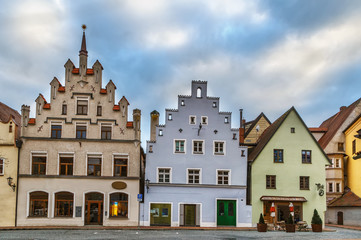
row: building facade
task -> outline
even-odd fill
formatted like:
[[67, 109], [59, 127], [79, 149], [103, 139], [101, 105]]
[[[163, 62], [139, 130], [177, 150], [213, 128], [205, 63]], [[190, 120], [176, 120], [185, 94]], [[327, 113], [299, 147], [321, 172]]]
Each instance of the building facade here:
[[138, 225], [139, 207], [136, 196], [139, 192], [141, 158], [140, 135], [140, 122], [141, 112], [137, 109], [133, 110], [133, 121], [128, 121], [128, 101], [124, 96], [116, 104], [115, 99], [116, 86], [111, 80], [102, 89], [102, 74], [103, 68], [98, 60], [93, 64], [92, 68], [88, 68], [88, 56], [86, 46], [85, 32], [84, 31], [79, 56], [79, 65], [77, 69], [70, 59], [65, 63], [65, 73], [64, 86], [55, 77], [50, 83], [50, 99], [49, 103], [41, 93], [36, 100], [35, 118], [30, 118], [30, 106], [22, 105], [22, 135], [23, 145], [20, 155], [19, 196], [17, 216], [19, 226], [74, 226], [93, 225], [116, 226], [134, 226]]
[[201, 81], [192, 81], [191, 90], [191, 96], [178, 96], [178, 109], [166, 109], [165, 125], [159, 125], [159, 113], [154, 110], [151, 114], [151, 140], [147, 142], [146, 183], [146, 192], [141, 217], [143, 225], [188, 226], [214, 227], [219, 226], [250, 226], [251, 220], [251, 207], [246, 205], [247, 146], [239, 146], [239, 129], [231, 129], [231, 112], [219, 112], [219, 98], [207, 97], [207, 82]]
[[0, 173], [0, 201], [1, 205], [0, 210], [0, 227], [12, 227], [16, 226], [15, 220], [16, 204], [17, 177], [18, 161], [18, 147], [22, 147], [19, 139], [21, 117], [17, 111], [0, 102]]
[[[323, 220], [326, 209], [326, 197], [322, 191], [326, 183], [325, 165], [330, 164], [327, 157], [314, 138], [293, 106], [272, 124], [269, 128], [266, 129], [253, 150], [249, 155], [249, 163], [251, 166], [251, 183], [252, 223], [257, 224], [261, 212], [266, 220], [270, 222], [285, 221], [290, 213], [289, 207], [292, 203], [294, 207], [294, 217], [295, 221], [305, 221], [310, 225], [314, 209], [317, 209]], [[271, 211], [271, 205], [275, 205], [275, 218], [272, 220]]]

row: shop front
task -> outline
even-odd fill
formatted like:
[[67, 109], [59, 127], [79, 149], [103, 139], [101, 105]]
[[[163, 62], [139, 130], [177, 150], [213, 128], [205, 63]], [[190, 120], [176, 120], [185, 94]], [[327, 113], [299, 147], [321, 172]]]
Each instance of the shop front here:
[[151, 203], [150, 206], [150, 225], [153, 226], [171, 226], [171, 204], [155, 203]]

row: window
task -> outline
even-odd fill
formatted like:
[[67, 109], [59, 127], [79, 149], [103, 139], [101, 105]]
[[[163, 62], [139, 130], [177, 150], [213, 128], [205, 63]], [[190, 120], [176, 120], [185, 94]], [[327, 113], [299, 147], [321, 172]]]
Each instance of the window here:
[[107, 125], [102, 125], [101, 128], [101, 139], [105, 140], [109, 140], [111, 139], [112, 131], [112, 127]]
[[217, 102], [213, 102], [212, 107], [215, 108], [217, 107]]
[[208, 117], [204, 116], [202, 116], [201, 120], [202, 118], [202, 123], [203, 125], [207, 125], [208, 123]]
[[336, 192], [341, 192], [341, 190], [340, 183], [336, 183]]
[[303, 150], [301, 151], [302, 153], [302, 163], [311, 163], [311, 150]]
[[76, 138], [79, 139], [85, 139], [86, 137], [86, 126], [81, 125], [77, 125], [76, 128]]
[[198, 169], [188, 169], [188, 183], [191, 184], [199, 184], [200, 182], [200, 170]]
[[295, 128], [293, 127], [290, 129], [291, 133], [295, 133]]
[[128, 159], [123, 157], [119, 157], [118, 156], [114, 157], [114, 176], [118, 176], [125, 177], [127, 176], [127, 167]]
[[172, 114], [168, 114], [168, 120], [171, 121], [172, 121]]
[[158, 171], [158, 182], [161, 183], [170, 183], [170, 169], [168, 168], [159, 168]]
[[181, 100], [181, 106], [185, 106], [185, 101], [183, 100]]
[[88, 107], [88, 100], [77, 100], [77, 114], [80, 115], [87, 115]]
[[159, 129], [159, 136], [163, 136], [163, 130], [161, 129]]
[[224, 142], [214, 142], [214, 154], [217, 155], [224, 155]]
[[91, 156], [93, 157], [88, 157], [88, 176], [101, 176], [101, 165], [102, 161], [101, 157]]
[[309, 177], [307, 176], [308, 177], [304, 176], [300, 176], [300, 190], [309, 190]]
[[218, 170], [217, 173], [217, 184], [222, 185], [229, 185], [229, 171], [227, 170]]
[[55, 194], [55, 212], [54, 216], [57, 217], [72, 217], [73, 215], [73, 200], [74, 196], [73, 193], [67, 192], [59, 192]]
[[185, 140], [175, 140], [175, 153], [185, 153]]
[[45, 175], [46, 173], [46, 155], [40, 154], [42, 155], [33, 154], [32, 157], [32, 175]]
[[128, 216], [128, 195], [124, 193], [113, 193], [111, 194], [110, 195], [110, 206], [109, 213], [110, 211], [109, 217], [113, 218], [117, 217], [122, 218], [127, 218]]
[[356, 140], [357, 139], [353, 140], [352, 145], [352, 154], [355, 154], [356, 152]]
[[229, 118], [227, 117], [224, 118], [224, 123], [229, 123]]
[[335, 166], [336, 168], [340, 168], [341, 167], [340, 164], [340, 159], [335, 159]]
[[59, 167], [60, 171], [60, 175], [73, 175], [73, 156], [60, 156], [60, 165]]
[[284, 162], [283, 155], [283, 149], [274, 149], [274, 163], [282, 163]]
[[11, 121], [9, 127], [9, 132], [11, 133], [13, 128], [12, 123]]
[[190, 116], [189, 119], [189, 124], [194, 125], [196, 124], [196, 116]]
[[153, 151], [153, 145], [149, 145], [149, 153], [152, 153]]
[[193, 154], [203, 154], [203, 141], [193, 141]]
[[329, 188], [329, 192], [333, 192], [333, 183], [330, 183], [328, 184]]
[[276, 175], [267, 175], [266, 178], [266, 188], [269, 189], [276, 189]]
[[339, 142], [338, 145], [338, 151], [344, 151], [344, 144], [341, 142]]
[[51, 138], [61, 139], [59, 138], [61, 138], [62, 126], [60, 125], [51, 125]]
[[0, 175], [4, 175], [4, 159], [0, 158]]
[[64, 104], [62, 106], [62, 115], [66, 115], [67, 113], [67, 106], [68, 105]]
[[30, 193], [30, 202], [29, 206], [30, 206], [29, 212], [29, 216], [32, 217], [47, 217], [48, 213], [48, 193], [40, 191], [38, 191]]
[[97, 116], [102, 116], [102, 106], [97, 106]]
[[233, 140], [237, 140], [237, 134], [235, 133], [233, 133]]
[[200, 87], [198, 87], [197, 90], [197, 98], [201, 98], [201, 93], [202, 91]]
[[245, 157], [245, 150], [241, 150], [241, 156], [244, 157]]

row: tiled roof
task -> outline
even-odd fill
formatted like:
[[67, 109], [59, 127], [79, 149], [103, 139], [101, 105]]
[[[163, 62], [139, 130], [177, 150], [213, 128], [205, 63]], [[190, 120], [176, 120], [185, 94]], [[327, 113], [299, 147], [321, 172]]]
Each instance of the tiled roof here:
[[47, 104], [44, 104], [43, 109], [51, 109], [51, 107], [49, 103], [45, 103]]
[[59, 86], [58, 91], [59, 92], [65, 92], [65, 87], [63, 86]]
[[334, 136], [344, 122], [354, 109], [360, 102], [361, 98], [356, 101], [347, 107], [341, 107], [340, 111], [328, 119], [323, 122], [320, 126], [320, 128], [327, 128], [328, 130], [318, 141], [320, 145], [324, 150], [328, 144]]
[[311, 127], [308, 129], [312, 132], [318, 133], [321, 132], [327, 132], [328, 128], [324, 128], [318, 127], [320, 128], [315, 127]]
[[[87, 75], [93, 75], [94, 74], [94, 70], [93, 69], [89, 69], [89, 67], [86, 72]], [[72, 71], [73, 74], [79, 74], [79, 68], [74, 68]]]
[[100, 90], [100, 94], [106, 94], [107, 92], [107, 90], [102, 88]]
[[127, 122], [126, 127], [129, 128], [133, 128], [133, 122]]
[[73, 74], [79, 74], [79, 68], [74, 68], [72, 71]]
[[35, 125], [36, 121], [36, 119], [34, 118], [30, 118], [28, 122], [28, 124]]
[[120, 106], [118, 105], [114, 105], [113, 110], [116, 111], [120, 111]]
[[[255, 120], [251, 121], [251, 125], [247, 128], [247, 130], [245, 134], [245, 139], [251, 131], [261, 118], [263, 116], [270, 125], [271, 125], [271, 123], [267, 117], [265, 116], [263, 112], [261, 112], [261, 113]], [[244, 124], [247, 125], [247, 123]]]
[[9, 118], [13, 118], [14, 121], [16, 125], [20, 126], [21, 120], [21, 116], [17, 111], [13, 109], [1, 102], [0, 103], [0, 121], [3, 122], [7, 122], [11, 119]]
[[341, 196], [341, 197], [334, 200], [329, 203], [328, 207], [360, 207], [361, 205], [361, 198], [355, 194], [351, 191], [350, 191]]

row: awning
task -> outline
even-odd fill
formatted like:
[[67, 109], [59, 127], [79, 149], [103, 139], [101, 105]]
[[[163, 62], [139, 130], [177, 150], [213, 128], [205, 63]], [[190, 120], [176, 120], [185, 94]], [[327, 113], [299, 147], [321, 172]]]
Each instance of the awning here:
[[262, 201], [276, 201], [293, 202], [307, 202], [307, 200], [303, 197], [295, 197], [279, 196], [263, 196], [259, 199]]

